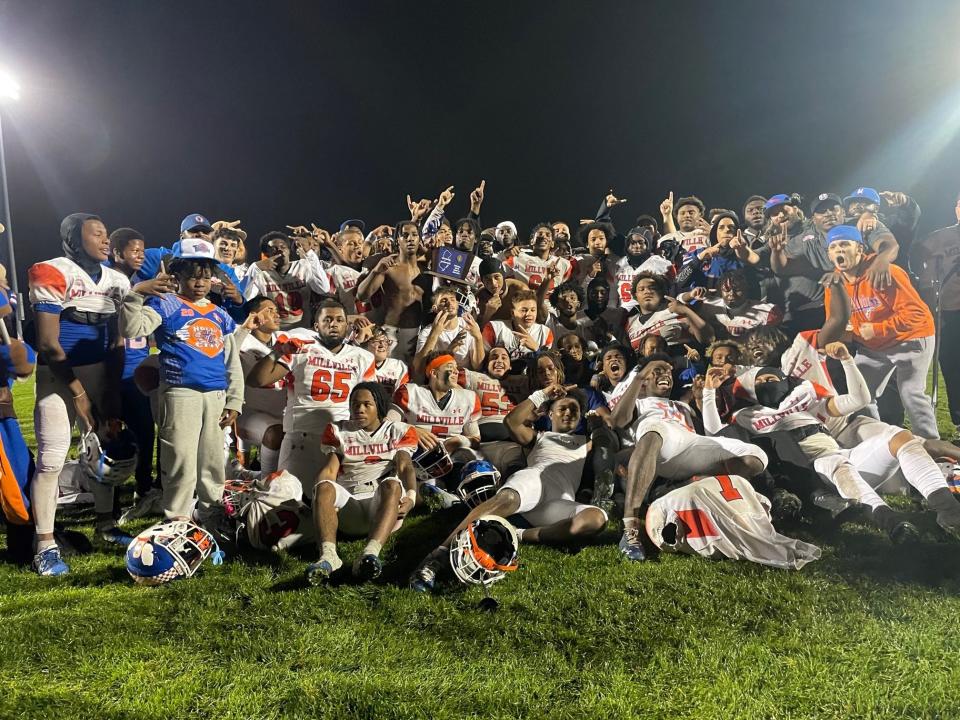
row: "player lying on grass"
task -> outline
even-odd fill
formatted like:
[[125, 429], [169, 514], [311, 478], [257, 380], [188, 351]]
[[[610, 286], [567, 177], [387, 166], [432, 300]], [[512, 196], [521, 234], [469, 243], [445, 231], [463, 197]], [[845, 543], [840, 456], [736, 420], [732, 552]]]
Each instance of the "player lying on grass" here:
[[349, 393], [350, 420], [328, 424], [321, 439], [326, 460], [316, 477], [313, 506], [313, 512], [321, 553], [320, 559], [307, 568], [307, 577], [314, 584], [322, 582], [343, 565], [336, 548], [337, 531], [354, 536], [367, 535], [367, 544], [353, 566], [354, 575], [363, 580], [375, 579], [382, 570], [380, 552], [390, 535], [400, 527], [405, 516], [414, 506], [416, 498], [416, 477], [410, 457], [418, 445], [415, 430], [407, 424], [385, 419], [390, 406], [388, 397], [378, 382], [361, 382]]
[[[534, 543], [567, 544], [597, 534], [605, 527], [607, 516], [600, 508], [577, 502], [574, 498], [580, 482], [590, 443], [587, 437], [573, 434], [585, 409], [585, 402], [578, 391], [568, 393], [562, 385], [555, 384], [535, 393], [515, 407], [506, 417], [505, 423], [514, 441], [529, 449], [527, 467], [514, 473], [494, 496], [476, 506], [439, 547], [430, 553], [411, 578], [411, 587], [419, 592], [433, 589], [438, 573], [446, 568], [450, 544], [462, 529], [481, 516], [494, 515], [506, 518], [518, 513], [533, 527], [518, 531], [521, 542]], [[538, 432], [532, 427], [538, 410], [545, 403], [552, 426], [552, 431]]]

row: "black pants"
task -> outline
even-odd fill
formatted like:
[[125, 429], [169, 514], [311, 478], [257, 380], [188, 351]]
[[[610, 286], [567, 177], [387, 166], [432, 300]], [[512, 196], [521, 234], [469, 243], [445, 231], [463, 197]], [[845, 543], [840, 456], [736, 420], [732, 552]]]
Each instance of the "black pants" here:
[[940, 367], [946, 387], [950, 414], [952, 422], [960, 426], [960, 311], [942, 311], [941, 316], [940, 339]]
[[152, 464], [155, 436], [155, 426], [149, 400], [136, 386], [132, 378], [122, 380], [121, 387], [122, 411], [122, 420], [134, 435], [138, 446], [138, 457], [135, 475], [137, 493], [142, 495], [153, 487]]

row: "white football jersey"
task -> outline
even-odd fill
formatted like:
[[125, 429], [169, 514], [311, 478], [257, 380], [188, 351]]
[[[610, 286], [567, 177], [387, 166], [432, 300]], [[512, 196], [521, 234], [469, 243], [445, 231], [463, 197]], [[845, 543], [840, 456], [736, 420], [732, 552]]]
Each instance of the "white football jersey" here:
[[[512, 329], [512, 324], [502, 321], [495, 320], [487, 323], [482, 330], [486, 350], [496, 346], [501, 346], [506, 349], [511, 359], [515, 360], [535, 351], [525, 345]], [[554, 344], [553, 332], [545, 325], [535, 322], [527, 332], [538, 343], [540, 348], [551, 348]]]
[[33, 265], [28, 272], [30, 304], [35, 306], [44, 305], [104, 315], [116, 315], [123, 298], [131, 289], [129, 280], [123, 273], [102, 265], [99, 279], [95, 281], [78, 265], [67, 257], [59, 257]]
[[249, 300], [259, 295], [265, 295], [277, 305], [281, 328], [285, 330], [298, 327], [308, 327], [313, 320], [309, 311], [311, 290], [320, 294], [330, 293], [330, 280], [318, 257], [314, 251], [310, 250], [305, 257], [291, 262], [286, 273], [281, 274], [276, 270], [262, 270], [255, 264], [250, 265], [247, 276], [248, 282], [244, 295], [245, 299]]
[[572, 497], [576, 494], [581, 481], [583, 470], [588, 452], [589, 438], [581, 435], [545, 431], [538, 432], [534, 445], [527, 455], [527, 468], [540, 471], [542, 481], [560, 487]]
[[783, 317], [782, 310], [776, 305], [772, 303], [750, 303], [742, 313], [732, 314], [719, 296], [705, 301], [705, 312], [718, 324], [724, 328], [728, 337], [737, 338], [759, 326], [779, 324]]
[[785, 431], [807, 426], [825, 423], [830, 418], [827, 408], [827, 404], [832, 395], [827, 389], [808, 381], [804, 381], [792, 390], [777, 408], [771, 408], [758, 404], [735, 412], [732, 419], [737, 424], [746, 429], [752, 434], [765, 434], [770, 432]]
[[[452, 330], [441, 330], [435, 349], [449, 347], [461, 332], [465, 333], [463, 340], [457, 347], [453, 353], [458, 365], [462, 366], [467, 364], [471, 356], [475, 341], [474, 337], [468, 332], [465, 320], [462, 316], [457, 319], [457, 327]], [[418, 352], [423, 348], [432, 329], [432, 325], [426, 325], [419, 331], [416, 343], [416, 351]]]
[[366, 314], [374, 309], [371, 303], [356, 300], [356, 291], [361, 275], [361, 271], [347, 266], [335, 264], [327, 267], [327, 273], [332, 291], [337, 295], [337, 299], [343, 304], [349, 314]]
[[[282, 416], [287, 399], [284, 380], [281, 379], [268, 388], [260, 388], [247, 385], [244, 389], [244, 411], [253, 410], [263, 412], [278, 418]], [[264, 344], [251, 333], [244, 338], [239, 349], [241, 364], [244, 378], [248, 375], [253, 366], [261, 359], [270, 354], [273, 345], [276, 341], [277, 333], [273, 334], [270, 345]]]
[[353, 494], [369, 493], [376, 489], [377, 481], [395, 471], [392, 464], [398, 451], [406, 451], [411, 457], [418, 447], [418, 439], [415, 430], [405, 423], [385, 420], [377, 430], [371, 433], [361, 428], [356, 428], [348, 421], [328, 424], [321, 438], [322, 450], [327, 453], [334, 453], [340, 458], [341, 464], [337, 482]]
[[637, 424], [648, 419], [665, 421], [677, 426], [688, 432], [695, 433], [692, 409], [685, 403], [660, 397], [639, 397], [636, 402]]
[[484, 373], [461, 369], [458, 380], [458, 384], [465, 389], [475, 392], [479, 399], [481, 408], [481, 415], [478, 424], [493, 423], [502, 423], [505, 416], [515, 407], [510, 399], [500, 380], [490, 377]]
[[635, 314], [628, 317], [625, 324], [625, 329], [631, 345], [634, 350], [639, 350], [642, 337], [650, 334], [662, 336], [668, 345], [676, 345], [690, 342], [692, 338], [687, 328], [687, 324], [685, 319], [667, 309], [655, 311], [647, 315]]
[[641, 272], [650, 272], [670, 278], [675, 277], [675, 269], [672, 263], [659, 255], [651, 255], [639, 267], [634, 268], [630, 265], [628, 256], [621, 258], [614, 268], [613, 276], [608, 279], [616, 296], [613, 300], [613, 305], [629, 310], [636, 306], [633, 294], [633, 284], [637, 274]]
[[472, 391], [457, 387], [451, 389], [448, 401], [442, 409], [429, 388], [411, 383], [407, 383], [399, 388], [394, 396], [394, 403], [400, 410], [406, 423], [429, 431], [439, 437], [462, 435], [478, 436], [477, 424], [482, 415], [479, 397]]
[[349, 394], [358, 382], [375, 380], [375, 362], [372, 354], [356, 346], [345, 344], [335, 353], [323, 347], [316, 333], [302, 328], [278, 335], [278, 343], [287, 343], [289, 347], [295, 346], [295, 350], [279, 359], [291, 370], [286, 379], [287, 404], [283, 419], [283, 425], [286, 432], [322, 433], [329, 423], [349, 419]]
[[756, 492], [747, 480], [735, 475], [702, 478], [668, 493], [651, 504], [646, 515], [645, 523], [648, 536], [662, 550], [703, 556], [709, 558], [742, 559], [784, 569], [798, 569], [821, 556], [820, 549], [813, 545], [779, 534], [770, 522], [770, 501]]
[[401, 359], [387, 357], [383, 362], [376, 366], [375, 375], [376, 381], [383, 385], [388, 394], [392, 397], [397, 388], [409, 382], [408, 367]]
[[515, 256], [508, 256], [502, 264], [512, 272], [512, 276], [523, 281], [532, 289], [537, 289], [542, 283], [544, 278], [548, 276], [555, 262], [562, 273], [560, 282], [564, 282], [571, 277], [573, 270], [573, 265], [568, 259], [556, 256], [550, 256], [545, 261], [534, 255], [522, 252]]
[[658, 242], [658, 247], [668, 240], [675, 240], [679, 242], [685, 253], [706, 248], [709, 243], [709, 236], [702, 230], [698, 229], [691, 232], [678, 231], [662, 236]]

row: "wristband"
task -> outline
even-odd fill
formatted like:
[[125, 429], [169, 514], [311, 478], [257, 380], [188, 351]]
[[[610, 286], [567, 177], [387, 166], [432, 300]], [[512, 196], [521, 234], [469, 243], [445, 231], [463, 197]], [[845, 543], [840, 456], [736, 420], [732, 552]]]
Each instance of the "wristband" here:
[[543, 390], [538, 390], [530, 395], [528, 399], [532, 402], [535, 408], [538, 408], [545, 403], [548, 399], [547, 393]]
[[412, 500], [415, 504], [417, 496], [417, 492], [416, 489], [406, 489], [403, 494], [403, 498]]
[[80, 393], [81, 394], [73, 395], [73, 399], [75, 400], [83, 397], [87, 395], [86, 394], [85, 390]]

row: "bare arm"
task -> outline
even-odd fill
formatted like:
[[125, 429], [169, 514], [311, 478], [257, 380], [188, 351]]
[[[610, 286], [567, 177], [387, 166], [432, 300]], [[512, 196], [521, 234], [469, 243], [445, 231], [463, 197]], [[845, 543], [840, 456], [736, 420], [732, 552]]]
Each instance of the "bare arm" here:
[[374, 267], [358, 284], [356, 290], [356, 299], [359, 301], [367, 301], [381, 288], [386, 277], [388, 269], [395, 266], [399, 259], [399, 255], [389, 255], [381, 259]]
[[276, 348], [270, 354], [263, 357], [251, 368], [246, 378], [246, 384], [252, 387], [266, 388], [271, 386], [283, 378], [289, 372], [289, 368], [280, 359], [280, 354]]
[[619, 428], [627, 427], [633, 420], [636, 410], [636, 402], [638, 398], [642, 383], [639, 372], [633, 378], [611, 413], [610, 418], [610, 423], [612, 427]]
[[844, 283], [842, 274], [836, 271], [824, 276], [821, 281], [828, 289], [829, 300], [826, 312], [826, 318], [823, 326], [817, 335], [817, 342], [818, 348], [823, 348], [831, 343], [840, 341], [845, 334], [849, 323], [852, 311], [851, 301]]

